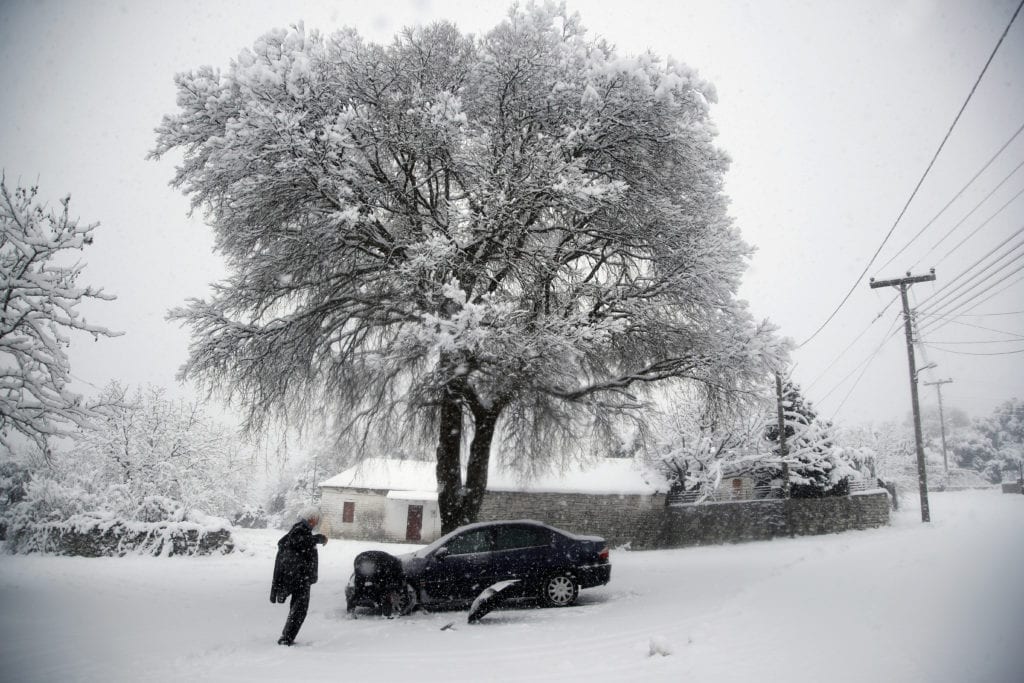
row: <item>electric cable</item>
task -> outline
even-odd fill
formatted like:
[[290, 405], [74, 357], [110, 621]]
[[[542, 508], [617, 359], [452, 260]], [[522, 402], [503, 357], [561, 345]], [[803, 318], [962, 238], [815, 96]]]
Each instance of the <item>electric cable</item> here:
[[[954, 302], [973, 292], [978, 288], [1023, 258], [1024, 254], [1018, 254], [1008, 261], [997, 268], [994, 268], [998, 263], [1014, 253], [1024, 247], [1024, 240], [1005, 253], [984, 269], [977, 272], [955, 289], [948, 292], [940, 299], [945, 301], [942, 306], [954, 306]], [[940, 302], [935, 302], [930, 310], [937, 310], [940, 306]], [[982, 278], [968, 287], [968, 284], [980, 277]], [[997, 281], [996, 285], [1002, 283]]]
[[955, 351], [947, 349], [934, 349], [937, 351], [956, 355], [977, 356], [994, 356], [1013, 355], [1021, 353], [1024, 353], [1024, 348], [1003, 352], [993, 352], [989, 353], [985, 352], [973, 352]]
[[897, 227], [923, 184], [973, 96], [1024, 4], [1022, 0], [1015, 10], [964, 101], [933, 156], [896, 219], [869, 261], [839, 304], [822, 324], [806, 339], [796, 347], [801, 348], [817, 336], [834, 318], [846, 303], [862, 280]]
[[[1005, 209], [1024, 193], [1024, 187], [1006, 202], [987, 219], [980, 224], [968, 235], [958, 243], [949, 251], [940, 258], [936, 263], [940, 263], [954, 253], [968, 240], [973, 237], [984, 227], [997, 217]], [[1022, 162], [1021, 166], [1024, 166], [1024, 162]], [[917, 262], [919, 263], [924, 257]], [[934, 246], [937, 247], [939, 243]]]
[[[990, 296], [966, 310], [969, 312], [976, 309], [985, 303], [1024, 280], [1024, 276], [1023, 276], [1006, 284], [1007, 285]], [[985, 314], [976, 314], [979, 315], [987, 315]]]
[[[819, 404], [825, 400], [849, 379], [855, 373], [863, 366], [869, 365], [874, 360], [884, 347], [886, 342], [895, 335], [898, 330], [897, 324], [903, 313], [899, 313], [896, 317], [885, 334], [882, 340], [872, 353], [858, 364], [846, 375], [841, 379], [827, 392], [818, 400]], [[857, 381], [863, 376], [863, 371]]]
[[[921, 302], [921, 306], [927, 306], [930, 302], [933, 307], [946, 298], [951, 294], [959, 290], [961, 286], [954, 287], [955, 284], [1013, 239], [1024, 233], [1024, 226], [1016, 231], [966, 268]], [[1019, 247], [1021, 243], [1019, 243], [1010, 249], [1011, 252]], [[977, 272], [984, 273], [988, 268], [986, 267]], [[977, 273], [969, 278], [968, 282], [979, 274]]]
[[849, 350], [858, 341], [870, 330], [871, 326], [881, 318], [885, 313], [899, 298], [898, 294], [892, 298], [889, 302], [868, 324], [824, 369], [808, 384], [806, 385], [805, 390], [810, 390]]
[[[954, 313], [997, 286], [1004, 284], [1000, 281], [992, 284], [966, 301], [959, 304], [947, 313]], [[933, 331], [942, 327], [949, 323], [960, 324], [967, 324], [961, 322], [950, 320], [952, 321], [940, 322], [930, 326], [930, 329]], [[1008, 275], [1010, 276], [1014, 275], [1024, 269], [1024, 265], [1022, 265]]]
[[[883, 270], [897, 258], [939, 218], [946, 212], [950, 207], [978, 178], [1020, 134], [1024, 129], [1023, 123], [1016, 131], [967, 183], [957, 192], [951, 200], [906, 243], [903, 247], [878, 269]], [[982, 202], [986, 200], [1014, 174], [1024, 163], [1022, 162], [1001, 181], [992, 192]], [[959, 226], [974, 210], [973, 208], [953, 229]], [[915, 263], [911, 270], [918, 264]]]

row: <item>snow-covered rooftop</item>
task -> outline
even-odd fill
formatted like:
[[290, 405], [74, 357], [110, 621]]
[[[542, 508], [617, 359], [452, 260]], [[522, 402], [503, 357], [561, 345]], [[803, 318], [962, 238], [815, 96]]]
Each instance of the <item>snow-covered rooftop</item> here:
[[[531, 478], [525, 478], [516, 472], [502, 468], [492, 461], [488, 476], [488, 490], [495, 491], [612, 494], [650, 494], [667, 491], [668, 485], [659, 473], [643, 470], [639, 464], [630, 459], [599, 458], [588, 462], [574, 464], [564, 471], [547, 473]], [[371, 458], [320, 483], [321, 487], [362, 488], [395, 491], [423, 492], [436, 489], [435, 463], [385, 458]]]

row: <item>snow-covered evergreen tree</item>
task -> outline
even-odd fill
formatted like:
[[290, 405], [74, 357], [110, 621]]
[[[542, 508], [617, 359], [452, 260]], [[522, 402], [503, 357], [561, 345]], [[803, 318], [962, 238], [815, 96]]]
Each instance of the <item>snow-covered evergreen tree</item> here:
[[45, 452], [50, 437], [68, 435], [77, 427], [86, 426], [94, 413], [80, 395], [70, 390], [70, 366], [67, 354], [71, 331], [79, 331], [99, 337], [115, 334], [105, 328], [87, 322], [77, 309], [87, 299], [111, 300], [115, 298], [99, 289], [79, 285], [79, 277], [85, 265], [76, 255], [91, 243], [96, 224], [83, 225], [69, 216], [70, 197], [62, 198], [59, 209], [53, 210], [37, 199], [38, 187], [8, 187], [5, 176], [0, 181], [0, 384], [0, 454], [8, 457], [25, 441]]
[[612, 431], [623, 418], [639, 419], [649, 389], [664, 384], [695, 384], [716, 400], [762, 380], [785, 352], [766, 323], [756, 323], [736, 293], [749, 251], [728, 218], [722, 186], [728, 159], [715, 145], [709, 110], [715, 90], [686, 65], [649, 54], [622, 56], [607, 42], [587, 35], [577, 17], [550, 4], [513, 9], [506, 21], [481, 37], [466, 35], [447, 22], [403, 31], [388, 46], [366, 42], [350, 29], [325, 37], [299, 26], [266, 34], [222, 71], [207, 66], [177, 77], [179, 111], [163, 120], [153, 155], [184, 153], [174, 181], [206, 213], [231, 273], [207, 301], [193, 301], [173, 315], [192, 328], [194, 341], [185, 374], [222, 390], [247, 408], [250, 428], [283, 414], [301, 418], [328, 412], [341, 431], [402, 447], [415, 439], [436, 449], [439, 502], [445, 530], [474, 519], [486, 488], [487, 465], [496, 434], [509, 457], [527, 468], [556, 453], [578, 451], [587, 431]]
[[785, 425], [785, 438], [786, 454], [781, 453], [780, 432], [778, 421], [768, 421], [763, 436], [772, 446], [775, 457], [789, 465], [790, 492], [793, 497], [816, 497], [844, 492], [843, 482], [856, 471], [842, 456], [842, 449], [836, 448], [834, 429], [830, 421], [822, 419], [818, 416], [811, 403], [804, 398], [799, 386], [789, 380], [783, 384], [782, 400]]

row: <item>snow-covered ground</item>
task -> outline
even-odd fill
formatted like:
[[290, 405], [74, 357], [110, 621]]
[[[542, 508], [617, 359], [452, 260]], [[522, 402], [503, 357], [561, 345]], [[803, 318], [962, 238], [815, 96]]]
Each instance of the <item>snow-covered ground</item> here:
[[369, 546], [400, 552], [413, 547], [333, 541], [321, 551], [321, 581], [314, 587], [310, 614], [293, 648], [276, 645], [287, 609], [268, 600], [276, 531], [244, 532], [250, 553], [216, 558], [79, 558], [0, 555], [0, 680], [9, 681], [408, 681], [787, 681], [1017, 682], [1024, 680], [1024, 497], [985, 491], [932, 494], [932, 524], [921, 525], [918, 511], [908, 505], [887, 529], [737, 545], [651, 552], [612, 551], [613, 575], [609, 586], [583, 591], [577, 605], [567, 609], [512, 609], [493, 612], [476, 625], [466, 625], [464, 612], [419, 613], [392, 621], [367, 615], [354, 620], [345, 616], [343, 591], [354, 555]]

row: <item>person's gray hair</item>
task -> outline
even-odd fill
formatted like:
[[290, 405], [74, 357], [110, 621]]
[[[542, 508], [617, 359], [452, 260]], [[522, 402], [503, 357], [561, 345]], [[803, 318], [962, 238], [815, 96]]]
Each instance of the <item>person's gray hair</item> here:
[[319, 507], [314, 505], [309, 505], [300, 509], [297, 516], [297, 520], [302, 521], [308, 521], [314, 519], [318, 521], [321, 519], [321, 511]]

